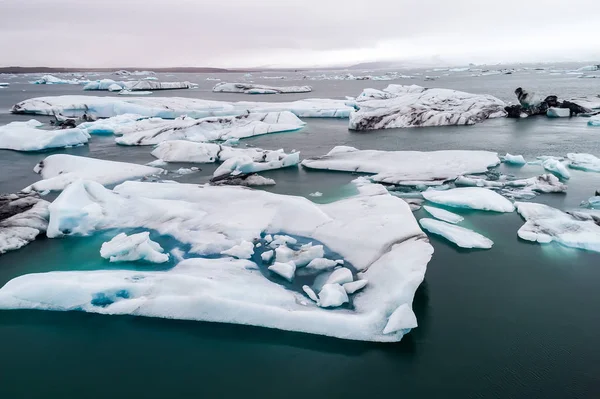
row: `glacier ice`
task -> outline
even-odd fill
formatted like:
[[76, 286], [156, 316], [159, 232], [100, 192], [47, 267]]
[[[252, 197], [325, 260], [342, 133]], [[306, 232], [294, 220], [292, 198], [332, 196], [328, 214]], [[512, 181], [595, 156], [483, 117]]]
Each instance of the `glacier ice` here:
[[123, 89], [125, 82], [118, 82], [111, 79], [100, 79], [102, 80], [91, 81], [86, 84], [83, 88], [83, 90], [88, 91], [98, 91], [107, 90], [112, 92], [115, 91], [119, 91]]
[[342, 285], [344, 284], [353, 282], [353, 276], [351, 270], [342, 266], [341, 268], [336, 269], [330, 274], [325, 283], [326, 284], [338, 284]]
[[118, 95], [125, 96], [135, 96], [150, 95], [154, 93], [150, 91], [133, 91], [124, 89], [120, 91], [119, 90]]
[[548, 171], [564, 179], [570, 179], [570, 173], [565, 165], [560, 161], [556, 159], [547, 159], [542, 162], [542, 166]]
[[566, 158], [570, 161], [568, 165], [571, 168], [585, 171], [600, 172], [600, 159], [595, 156], [591, 154], [581, 153], [569, 153]]
[[275, 180], [261, 176], [257, 174], [248, 174], [244, 175], [238, 175], [220, 176], [220, 178], [216, 180], [215, 179], [211, 180], [210, 184], [215, 185], [249, 186], [269, 186], [276, 185]]
[[283, 168], [297, 165], [299, 162], [299, 153], [286, 154], [282, 151], [272, 151], [264, 161], [257, 162], [248, 156], [243, 156], [233, 157], [226, 160], [213, 172], [214, 180], [218, 180], [224, 176], [235, 176], [245, 174], [249, 174], [264, 171]]
[[464, 217], [440, 208], [428, 206], [423, 206], [423, 209], [430, 214], [435, 218], [452, 224], [456, 224], [464, 220]]
[[317, 303], [319, 302], [319, 299], [315, 292], [307, 285], [304, 285], [302, 288], [303, 290], [307, 295], [310, 299]]
[[503, 157], [502, 161], [509, 164], [520, 165], [524, 165], [527, 163], [522, 155], [512, 155], [508, 153]]
[[488, 249], [492, 247], [493, 241], [469, 229], [444, 222], [444, 221], [426, 218], [424, 218], [419, 221], [423, 228], [433, 234], [439, 235], [452, 242], [462, 248], [467, 248]]
[[296, 269], [296, 265], [292, 261], [284, 263], [276, 262], [272, 265], [268, 267], [268, 270], [280, 276], [290, 282], [294, 279]]
[[85, 84], [89, 82], [85, 80], [69, 79], [64, 79], [56, 77], [52, 75], [45, 75], [43, 76], [37, 80], [30, 83], [37, 84], [49, 84], [47, 85], [56, 84], [65, 84], [76, 85]]
[[135, 261], [139, 260], [154, 263], [163, 263], [169, 261], [169, 254], [165, 254], [163, 248], [156, 242], [151, 240], [149, 236], [150, 232], [143, 232], [129, 235], [124, 233], [120, 233], [107, 242], [103, 243], [100, 253], [103, 258], [108, 259], [112, 262]]
[[373, 173], [371, 180], [391, 184], [398, 184], [408, 181], [436, 181], [441, 182], [454, 179], [463, 174], [470, 173], [482, 173], [501, 162], [496, 153], [485, 151], [461, 151], [457, 150], [422, 152], [416, 151], [393, 151], [361, 150], [351, 147], [337, 146], [326, 155], [321, 157], [309, 158], [302, 161], [302, 165], [309, 168], [353, 172]]
[[347, 294], [353, 294], [358, 291], [362, 289], [367, 285], [368, 281], [368, 280], [363, 279], [355, 281], [345, 283], [344, 282], [343, 287]]
[[32, 191], [41, 192], [62, 190], [67, 186], [73, 182], [80, 179], [92, 180], [101, 184], [106, 185], [116, 184], [127, 180], [162, 173], [163, 169], [129, 163], [112, 161], [64, 154], [55, 154], [47, 157], [38, 163], [33, 171], [40, 174], [43, 179], [27, 187], [24, 191]]
[[344, 289], [340, 284], [335, 283], [333, 284], [325, 284], [320, 291], [318, 295], [319, 297], [319, 306], [324, 308], [333, 307], [338, 307], [345, 303], [349, 301], [348, 295]]
[[324, 195], [321, 192], [317, 191], [316, 192], [310, 193], [309, 196], [314, 197], [321, 197]]
[[505, 183], [501, 181], [488, 180], [481, 178], [475, 177], [459, 176], [454, 182], [456, 186], [475, 187], [482, 187], [497, 188], [504, 187]]
[[16, 121], [0, 127], [0, 149], [7, 149], [19, 151], [38, 151], [46, 149], [70, 147], [84, 144], [88, 142], [89, 134], [79, 128], [50, 130], [40, 129], [45, 124], [33, 119], [25, 122]]
[[[319, 206], [308, 199], [234, 187], [219, 187], [178, 184], [126, 182], [110, 190], [93, 181], [77, 181], [66, 188], [50, 207], [49, 237], [91, 233], [97, 230], [116, 228], [142, 228], [173, 237], [189, 248], [188, 254], [211, 256], [247, 240], [251, 242], [267, 234], [288, 234], [316, 240], [341, 256], [369, 282], [368, 288], [352, 298], [352, 307], [329, 310], [305, 301], [305, 293], [290, 289], [265, 277], [254, 262], [248, 260], [192, 258], [181, 261], [173, 268], [163, 271], [107, 270], [58, 272], [30, 274], [13, 279], [0, 290], [0, 309], [28, 308], [54, 310], [77, 310], [105, 314], [120, 314], [246, 324], [359, 340], [395, 342], [417, 325], [411, 308], [415, 291], [423, 279], [427, 263], [432, 256], [432, 248], [405, 202], [389, 194], [382, 185], [358, 185], [359, 195]], [[104, 297], [101, 306], [94, 298]], [[397, 311], [402, 305], [404, 310], [401, 314]]]
[[504, 102], [492, 96], [467, 93], [448, 89], [429, 89], [418, 86], [389, 85], [385, 90], [379, 92], [370, 88], [367, 94], [363, 93], [357, 97], [356, 103], [358, 110], [351, 113], [349, 125], [350, 130], [371, 130], [376, 129], [455, 125], [471, 125], [490, 118], [502, 117], [506, 115]]
[[297, 93], [302, 93], [311, 92], [312, 88], [309, 86], [295, 86], [279, 87], [247, 83], [231, 83], [221, 82], [214, 86], [212, 92], [238, 93], [249, 94], [274, 94]]
[[38, 235], [45, 232], [47, 228], [49, 215], [48, 207], [49, 203], [41, 199], [35, 194], [18, 193], [14, 194], [0, 195], [0, 254], [13, 250], [19, 249], [35, 239]]
[[460, 208], [466, 208], [485, 211], [506, 212], [513, 212], [515, 209], [512, 202], [492, 190], [478, 187], [464, 187], [440, 191], [426, 191], [422, 193], [423, 197], [428, 201], [442, 205]]
[[264, 263], [270, 263], [272, 260], [274, 255], [274, 251], [272, 250], [267, 250], [261, 254], [261, 258]]

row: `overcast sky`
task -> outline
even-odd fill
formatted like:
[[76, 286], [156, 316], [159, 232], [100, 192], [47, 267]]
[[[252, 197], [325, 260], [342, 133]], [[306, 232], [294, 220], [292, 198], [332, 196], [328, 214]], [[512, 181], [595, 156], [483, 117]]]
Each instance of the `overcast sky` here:
[[469, 0], [146, 0], [0, 0], [0, 61], [1, 65], [101, 67], [135, 66], [146, 67], [199, 66], [234, 67], [276, 66], [295, 67], [337, 65], [384, 60], [441, 61], [446, 64], [529, 61], [600, 61], [600, 0], [505, 0], [499, 1]]

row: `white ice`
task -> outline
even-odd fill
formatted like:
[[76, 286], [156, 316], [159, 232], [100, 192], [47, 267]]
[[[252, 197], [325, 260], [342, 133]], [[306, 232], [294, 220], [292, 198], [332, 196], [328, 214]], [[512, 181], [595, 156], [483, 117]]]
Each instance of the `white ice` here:
[[352, 282], [350, 282], [343, 284], [343, 287], [347, 294], [351, 295], [358, 291], [362, 289], [367, 285], [368, 281], [368, 280], [363, 279]]
[[84, 80], [70, 79], [64, 79], [56, 77], [52, 75], [44, 75], [39, 79], [35, 81], [34, 81], [30, 83], [37, 84], [49, 84], [47, 85], [56, 84], [63, 84], [78, 85], [87, 83], [88, 81]]
[[296, 269], [296, 265], [292, 262], [281, 263], [276, 261], [274, 264], [268, 267], [268, 270], [280, 276], [290, 282], [293, 280], [295, 273]]
[[570, 117], [571, 113], [570, 109], [566, 108], [556, 108], [552, 107], [547, 110], [546, 115], [551, 118], [557, 118]]
[[111, 79], [102, 79], [100, 80], [92, 81], [86, 84], [83, 88], [83, 90], [88, 91], [103, 91], [107, 90], [112, 92], [113, 91], [119, 91], [123, 89], [125, 82], [119, 81], [115, 81]]
[[336, 146], [325, 156], [314, 158], [309, 158], [302, 161], [302, 165], [309, 168], [353, 172], [375, 173], [371, 178], [375, 181], [393, 184], [398, 184], [404, 181], [441, 181], [451, 180], [461, 175], [469, 173], [482, 173], [501, 162], [496, 153], [485, 151], [464, 151], [454, 150], [425, 152], [413, 151], [394, 151], [360, 150], [352, 147]]
[[508, 153], [503, 157], [502, 161], [509, 164], [520, 165], [524, 165], [527, 163], [522, 155], [512, 155]]
[[600, 172], [600, 159], [592, 154], [580, 153], [570, 153], [566, 155], [570, 162], [569, 165], [570, 168], [575, 169], [586, 171], [596, 172]]
[[[49, 213], [48, 209], [49, 203], [34, 196], [25, 196], [13, 194], [0, 197], [0, 213], [15, 214], [0, 221], [0, 255], [9, 251], [19, 249], [35, 239], [40, 234], [46, 232], [48, 224]], [[20, 209], [28, 209], [21, 212], [15, 213], [15, 208]]]
[[462, 248], [469, 248], [488, 249], [492, 247], [493, 241], [474, 231], [438, 220], [426, 218], [424, 218], [419, 221], [422, 227], [431, 233], [439, 235], [452, 242]]
[[325, 284], [338, 284], [342, 285], [344, 284], [353, 282], [353, 278], [352, 273], [348, 268], [343, 267], [336, 269], [331, 273], [327, 279]]
[[240, 259], [250, 259], [254, 253], [254, 244], [251, 242], [243, 240], [240, 244], [234, 246], [227, 250], [221, 252], [220, 254], [225, 255], [231, 256]]
[[294, 166], [299, 163], [299, 153], [286, 154], [281, 149], [281, 152], [272, 151], [264, 161], [257, 162], [248, 156], [242, 156], [230, 158], [225, 161], [214, 171], [213, 176], [216, 178], [223, 176], [232, 175], [248, 174]]
[[570, 179], [570, 173], [565, 165], [560, 161], [556, 159], [547, 159], [542, 162], [542, 166], [548, 171], [553, 173], [559, 177], [566, 179]]
[[600, 126], [600, 115], [598, 115], [591, 117], [588, 121], [588, 125], [591, 126]]
[[452, 224], [456, 224], [464, 220], [464, 217], [440, 208], [428, 206], [423, 206], [423, 209], [430, 214], [435, 218]]
[[442, 191], [426, 191], [422, 193], [423, 197], [428, 201], [442, 205], [460, 208], [466, 208], [485, 211], [506, 212], [513, 212], [515, 208], [510, 201], [494, 191], [488, 189], [476, 187], [466, 187], [462, 188], [458, 188]]
[[320, 192], [318, 191], [316, 192], [310, 193], [309, 196], [314, 197], [321, 197], [324, 195]]
[[334, 307], [338, 307], [345, 303], [349, 301], [348, 295], [344, 289], [340, 284], [325, 284], [319, 293], [319, 306], [325, 308]]
[[261, 258], [264, 263], [270, 263], [272, 260], [274, 255], [274, 251], [272, 250], [267, 250], [261, 254]]
[[16, 121], [0, 127], [0, 149], [7, 149], [19, 151], [37, 151], [54, 148], [61, 148], [81, 145], [87, 143], [90, 137], [88, 133], [78, 128], [51, 130], [45, 130], [41, 128], [45, 124], [33, 119], [26, 122], [22, 122]]
[[83, 90], [96, 91], [101, 91], [105, 90], [112, 91], [119, 91], [123, 89], [129, 91], [169, 90], [176, 89], [188, 89], [195, 86], [189, 82], [164, 82], [143, 80], [137, 81], [128, 81], [124, 82], [120, 81], [116, 81], [109, 79], [99, 80], [90, 82], [84, 86]]
[[384, 334], [390, 334], [395, 333], [404, 329], [411, 329], [417, 327], [417, 321], [415, 316], [410, 307], [404, 304], [400, 306], [393, 312], [388, 321], [383, 331]]
[[309, 262], [307, 266], [302, 268], [298, 270], [298, 275], [311, 275], [318, 274], [322, 272], [332, 270], [340, 264], [339, 261], [332, 260], [325, 258], [315, 258]]
[[165, 254], [163, 248], [156, 242], [151, 240], [149, 236], [149, 231], [130, 235], [123, 233], [118, 234], [109, 241], [104, 243], [100, 249], [100, 253], [103, 258], [108, 259], [112, 262], [135, 261], [139, 260], [154, 263], [163, 263], [169, 261], [169, 254]]
[[249, 94], [274, 94], [297, 93], [302, 93], [311, 92], [312, 88], [309, 86], [294, 86], [280, 87], [263, 85], [248, 83], [231, 83], [221, 82], [214, 86], [212, 92], [238, 93]]

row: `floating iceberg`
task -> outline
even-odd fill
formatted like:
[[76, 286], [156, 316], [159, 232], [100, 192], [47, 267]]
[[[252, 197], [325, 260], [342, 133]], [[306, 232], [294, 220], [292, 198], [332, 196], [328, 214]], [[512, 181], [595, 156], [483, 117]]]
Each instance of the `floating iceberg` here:
[[430, 214], [435, 218], [452, 224], [456, 224], [464, 220], [464, 217], [461, 216], [443, 209], [429, 206], [423, 206], [423, 209]]
[[489, 168], [501, 163], [496, 153], [484, 151], [461, 151], [457, 150], [422, 152], [416, 151], [394, 151], [360, 150], [352, 147], [336, 146], [325, 156], [303, 160], [302, 165], [309, 168], [353, 172], [373, 173], [372, 181], [394, 184], [417, 181], [430, 182], [434, 181], [441, 182], [454, 179], [463, 174], [472, 173], [484, 173]]
[[339, 284], [325, 284], [319, 293], [319, 306], [325, 308], [334, 307], [338, 307], [345, 303], [347, 303], [349, 300], [348, 296], [344, 288]]
[[49, 237], [90, 233], [99, 229], [137, 227], [155, 230], [159, 234], [168, 235], [190, 246], [190, 253], [213, 255], [246, 241], [251, 241], [265, 234], [291, 234], [319, 241], [348, 261], [370, 284], [353, 298], [352, 308], [326, 309], [305, 300], [305, 294], [265, 278], [255, 263], [248, 260], [195, 258], [184, 260], [168, 271], [101, 270], [40, 273], [22, 276], [12, 280], [0, 290], [0, 309], [79, 310], [104, 314], [120, 314], [245, 324], [358, 340], [396, 342], [417, 325], [411, 305], [415, 291], [423, 279], [427, 263], [433, 250], [405, 202], [390, 195], [384, 187], [374, 184], [358, 186], [360, 195], [324, 205], [317, 205], [304, 198], [280, 195], [242, 188], [171, 184], [126, 182], [111, 191], [94, 182], [80, 181], [69, 186], [50, 206]]
[[507, 199], [493, 191], [488, 189], [476, 187], [467, 187], [463, 188], [458, 188], [441, 191], [426, 191], [422, 193], [423, 197], [430, 202], [452, 207], [473, 209], [477, 210], [501, 212], [513, 212], [515, 208], [513, 204]]
[[86, 84], [83, 88], [83, 90], [88, 91], [119, 91], [123, 89], [125, 82], [120, 81], [118, 82], [111, 79], [102, 79], [100, 80], [92, 81]]
[[547, 159], [542, 162], [542, 166], [547, 170], [564, 179], [570, 179], [570, 173], [565, 165], [560, 161], [556, 159]]
[[10, 86], [10, 83], [6, 82], [0, 82], [0, 87], [3, 88]]
[[4, 126], [0, 126], [0, 149], [7, 149], [19, 151], [38, 151], [46, 149], [70, 147], [84, 144], [88, 142], [89, 134], [79, 128], [50, 130], [41, 129], [43, 123], [33, 119], [26, 122], [12, 122]]
[[258, 186], [269, 186], [276, 185], [275, 180], [261, 176], [257, 174], [248, 174], [244, 175], [238, 175], [232, 176], [232, 175], [225, 177], [221, 176], [220, 179], [216, 180], [213, 179], [210, 183], [212, 185], [216, 185], [247, 186], [251, 187]]
[[588, 121], [588, 125], [591, 126], [600, 126], [600, 115], [599, 115], [591, 117]]
[[247, 83], [230, 83], [222, 82], [213, 87], [213, 92], [237, 93], [252, 94], [275, 94], [298, 93], [312, 92], [312, 88], [309, 86], [295, 86], [279, 87], [255, 84]]
[[38, 235], [45, 232], [47, 228], [49, 215], [48, 208], [49, 203], [41, 199], [36, 195], [21, 193], [16, 194], [0, 195], [0, 254], [13, 250], [19, 249], [35, 239]]
[[505, 182], [505, 187], [509, 189], [518, 188], [537, 193], [563, 193], [567, 191], [567, 186], [561, 182], [554, 174], [546, 174], [526, 179], [519, 179]]
[[527, 222], [518, 230], [518, 236], [525, 240], [543, 243], [549, 243], [554, 241], [568, 247], [584, 249], [600, 252], [600, 227], [591, 215], [586, 217], [585, 213], [576, 213], [574, 216], [543, 204], [531, 203], [517, 203], [517, 210]]
[[570, 161], [569, 166], [571, 168], [585, 171], [600, 172], [600, 159], [595, 156], [591, 154], [581, 153], [570, 153], [566, 155], [569, 161]]
[[128, 81], [124, 82], [120, 81], [116, 81], [109, 79], [103, 79], [91, 82], [90, 82], [84, 86], [83, 90], [94, 91], [118, 91], [122, 89], [129, 91], [169, 90], [180, 89], [189, 89], [196, 86], [189, 82], [161, 82], [153, 80]]
[[148, 117], [156, 117], [168, 119], [173, 119], [185, 115], [192, 118], [202, 118], [214, 116], [232, 116], [245, 114], [249, 111], [254, 113], [277, 112], [289, 111], [300, 117], [348, 118], [350, 112], [354, 109], [353, 104], [345, 100], [319, 99], [307, 99], [290, 102], [227, 102], [175, 97], [136, 97], [126, 98], [83, 96], [56, 96], [34, 98], [20, 102], [11, 108], [11, 113], [24, 114], [53, 115], [58, 114], [75, 117], [90, 114], [100, 118], [107, 118], [124, 114], [136, 114]]
[[269, 270], [285, 279], [290, 282], [293, 280], [295, 274], [296, 268], [295, 264], [293, 262], [289, 262], [285, 263], [275, 262], [274, 264], [268, 267], [268, 271]]
[[119, 91], [118, 95], [125, 96], [129, 96], [129, 95], [133, 96], [148, 95], [150, 95], [154, 93], [150, 91], [137, 91], [125, 90], [126, 89]]
[[254, 243], [247, 241], [242, 241], [239, 245], [235, 245], [229, 249], [221, 252], [219, 254], [226, 255], [240, 259], [250, 259], [254, 252]]
[[500, 188], [505, 186], [505, 183], [501, 181], [487, 180], [482, 178], [474, 177], [459, 176], [454, 182], [456, 186], [478, 187]]
[[555, 118], [570, 117], [571, 115], [571, 110], [568, 108], [559, 108], [551, 107], [546, 111], [546, 115], [551, 118]]
[[139, 260], [154, 263], [163, 263], [169, 261], [169, 254], [163, 254], [164, 250], [158, 243], [151, 240], [149, 236], [149, 232], [144, 232], [127, 236], [124, 232], [119, 234], [109, 241], [103, 244], [100, 251], [101, 256], [106, 259], [110, 259], [110, 262], [135, 261]]
[[43, 179], [27, 187], [23, 191], [27, 192], [34, 191], [41, 192], [62, 190], [70, 184], [80, 179], [92, 180], [103, 185], [110, 185], [119, 183], [129, 179], [133, 179], [155, 174], [163, 173], [163, 169], [129, 163], [112, 161], [64, 154], [55, 154], [47, 157], [38, 163], [34, 169], [35, 172], [41, 175]]
[[494, 97], [487, 95], [479, 95], [446, 89], [429, 89], [418, 86], [389, 85], [385, 90], [379, 92], [370, 88], [368, 94], [363, 93], [358, 97], [356, 102], [358, 109], [350, 115], [349, 128], [353, 130], [368, 130], [390, 128], [398, 128], [455, 125], [471, 125], [487, 119], [507, 116], [504, 110], [504, 102]]
[[226, 160], [217, 168], [213, 174], [214, 178], [217, 180], [223, 176], [247, 174], [255, 173], [270, 170], [283, 168], [296, 165], [300, 162], [299, 157], [300, 153], [285, 154], [282, 150], [278, 151], [271, 151], [264, 160], [258, 162], [253, 160], [253, 158], [246, 156], [233, 157]]
[[44, 75], [39, 79], [30, 83], [35, 84], [65, 84], [78, 85], [88, 83], [88, 81], [87, 80], [65, 79], [60, 78], [50, 75]]
[[527, 163], [522, 155], [512, 155], [508, 153], [503, 157], [502, 161], [505, 163], [517, 165], [524, 165]]
[[431, 233], [439, 235], [452, 242], [462, 248], [490, 249], [493, 245], [493, 241], [480, 234], [468, 229], [438, 220], [426, 218], [424, 218], [419, 221], [422, 227]]
[[118, 70], [113, 73], [114, 75], [123, 76], [148, 76], [155, 75], [155, 72], [151, 71], [133, 71], [133, 72], [126, 70]]

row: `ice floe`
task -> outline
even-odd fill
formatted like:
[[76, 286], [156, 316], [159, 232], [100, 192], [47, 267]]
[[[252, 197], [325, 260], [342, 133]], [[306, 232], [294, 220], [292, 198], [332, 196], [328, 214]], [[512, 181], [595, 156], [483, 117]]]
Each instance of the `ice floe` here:
[[358, 291], [364, 288], [368, 284], [368, 280], [363, 279], [355, 281], [351, 282], [345, 283], [344, 282], [343, 287], [347, 294], [353, 294]]
[[221, 252], [220, 254], [224, 255], [228, 255], [240, 259], [250, 259], [254, 252], [254, 244], [251, 242], [243, 240], [240, 244], [234, 246], [227, 250]]
[[89, 81], [85, 80], [69, 79], [64, 79], [56, 77], [52, 75], [45, 75], [35, 81], [31, 82], [33, 84], [45, 84], [49, 85], [54, 84], [65, 84], [76, 85], [85, 84]]
[[461, 175], [469, 173], [484, 173], [489, 168], [501, 163], [496, 153], [485, 151], [463, 151], [457, 150], [422, 152], [416, 151], [394, 151], [360, 150], [352, 147], [336, 146], [325, 156], [303, 160], [302, 165], [309, 168], [353, 172], [373, 173], [372, 180], [385, 183], [394, 184], [419, 181], [428, 182], [436, 181], [441, 182], [454, 179]]
[[294, 86], [280, 87], [246, 83], [231, 83], [221, 82], [214, 86], [212, 92], [238, 93], [249, 94], [275, 94], [298, 93], [312, 92], [312, 88], [309, 86]]
[[49, 203], [41, 199], [35, 194], [16, 193], [16, 194], [0, 195], [0, 254], [13, 250], [19, 249], [35, 239], [38, 235], [45, 232], [47, 228], [49, 215], [48, 208]]
[[335, 283], [333, 284], [325, 284], [322, 288], [319, 293], [319, 306], [324, 308], [333, 307], [337, 307], [349, 301], [348, 295], [344, 289], [340, 284]]
[[55, 154], [47, 157], [38, 163], [34, 169], [36, 173], [40, 174], [43, 179], [31, 185], [24, 189], [25, 192], [34, 191], [41, 192], [62, 190], [70, 184], [80, 179], [92, 180], [103, 185], [110, 185], [119, 183], [129, 179], [141, 178], [142, 177], [162, 173], [163, 169], [129, 163], [112, 161], [64, 154]]
[[484, 236], [469, 229], [444, 222], [444, 221], [426, 218], [424, 218], [419, 221], [422, 227], [429, 232], [441, 236], [462, 248], [490, 249], [493, 245], [494, 242]]
[[586, 171], [596, 172], [600, 172], [600, 159], [592, 154], [580, 153], [569, 153], [566, 158], [570, 161], [568, 165], [569, 168], [581, 170]]
[[195, 85], [189, 82], [162, 82], [154, 80], [126, 81], [127, 82], [119, 81], [115, 81], [111, 79], [103, 79], [101, 80], [93, 81], [86, 84], [83, 89], [89, 91], [116, 91], [125, 90], [133, 92], [138, 91], [187, 89], [193, 88]]
[[294, 279], [296, 269], [296, 265], [292, 262], [281, 263], [276, 261], [274, 264], [268, 267], [268, 271], [269, 270], [278, 275], [284, 278], [290, 282]]
[[349, 128], [353, 130], [368, 130], [390, 128], [398, 128], [455, 125], [471, 125], [490, 118], [502, 117], [506, 115], [504, 102], [492, 96], [467, 93], [448, 89], [429, 89], [415, 85], [411, 86], [391, 85], [381, 92], [371, 89], [358, 97], [356, 102], [358, 109], [350, 115]]
[[556, 159], [547, 159], [542, 162], [543, 168], [552, 173], [564, 179], [570, 179], [570, 173], [565, 165], [560, 161]]
[[235, 175], [221, 176], [216, 181], [215, 179], [211, 180], [210, 184], [215, 185], [248, 186], [250, 187], [259, 186], [269, 186], [276, 185], [275, 180], [261, 176], [257, 174], [244, 174], [240, 175]]
[[140, 233], [128, 235], [124, 233], [118, 234], [109, 241], [104, 243], [100, 249], [100, 253], [103, 258], [108, 259], [112, 262], [135, 261], [144, 261], [154, 263], [163, 263], [169, 261], [169, 254], [165, 254], [163, 248], [156, 242], [151, 240], [149, 236], [150, 232], [142, 232]]
[[508, 153], [501, 160], [505, 163], [516, 165], [524, 165], [527, 163], [522, 155], [512, 155]]
[[463, 188], [458, 188], [441, 191], [426, 191], [422, 193], [423, 197], [428, 201], [442, 205], [459, 208], [464, 208], [487, 211], [502, 212], [513, 212], [515, 208], [512, 202], [505, 198], [501, 195], [491, 190], [477, 187], [465, 187]]
[[89, 134], [78, 128], [50, 130], [41, 129], [44, 125], [43, 123], [33, 119], [25, 122], [16, 121], [0, 127], [0, 149], [7, 149], [19, 151], [38, 151], [46, 149], [70, 147], [84, 144], [88, 142]]
[[105, 91], [107, 90], [113, 92], [122, 90], [126, 82], [118, 81], [120, 82], [110, 79], [100, 79], [102, 80], [91, 81], [84, 86], [82, 90], [89, 91]]
[[423, 206], [423, 209], [430, 214], [435, 218], [452, 224], [456, 224], [464, 220], [464, 217], [461, 216], [443, 209], [429, 206]]

